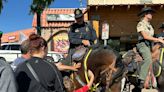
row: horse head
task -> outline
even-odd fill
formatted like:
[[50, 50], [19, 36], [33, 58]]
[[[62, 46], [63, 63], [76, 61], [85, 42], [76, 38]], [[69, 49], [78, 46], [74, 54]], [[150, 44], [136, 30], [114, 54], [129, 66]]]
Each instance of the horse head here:
[[115, 64], [118, 57], [115, 52], [111, 49], [108, 48], [106, 49], [100, 47], [100, 48], [97, 49], [92, 51], [91, 55], [89, 56], [87, 65], [88, 69], [92, 70], [95, 76], [95, 83], [100, 83], [100, 86], [104, 86], [106, 88], [104, 89], [109, 89], [109, 88], [113, 83], [113, 74], [118, 70], [115, 68]]
[[[109, 85], [112, 81], [112, 76], [113, 72], [115, 72], [116, 71], [115, 66], [116, 59], [117, 57], [113, 51], [113, 50], [106, 49], [102, 48], [98, 48], [93, 50], [92, 49], [91, 53], [87, 59], [86, 65], [85, 63], [84, 65], [85, 60], [85, 56], [81, 61], [80, 59], [81, 64], [81, 68], [79, 69], [78, 70], [75, 75], [74, 81], [74, 85], [75, 87], [73, 88], [77, 89], [83, 86], [83, 84], [87, 84], [86, 76], [85, 75], [85, 71], [90, 70], [94, 73], [95, 77], [94, 83], [95, 85], [97, 84], [101, 84], [98, 86], [102, 86], [102, 85], [106, 87], [107, 88], [109, 88]], [[83, 83], [80, 83], [78, 79], [77, 81], [77, 75], [79, 80], [79, 77]], [[85, 69], [85, 66], [87, 66], [87, 69]]]

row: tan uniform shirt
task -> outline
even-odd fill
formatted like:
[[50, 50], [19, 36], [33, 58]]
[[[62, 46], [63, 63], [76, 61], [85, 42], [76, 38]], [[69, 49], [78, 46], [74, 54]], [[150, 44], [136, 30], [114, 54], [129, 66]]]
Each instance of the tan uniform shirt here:
[[[145, 32], [148, 36], [153, 36], [154, 34], [154, 30], [151, 24], [149, 24], [151, 23], [144, 20], [141, 20], [137, 25], [137, 32], [140, 33], [141, 31]], [[143, 40], [144, 39], [142, 35], [140, 34], [139, 34], [138, 39], [139, 40]]]

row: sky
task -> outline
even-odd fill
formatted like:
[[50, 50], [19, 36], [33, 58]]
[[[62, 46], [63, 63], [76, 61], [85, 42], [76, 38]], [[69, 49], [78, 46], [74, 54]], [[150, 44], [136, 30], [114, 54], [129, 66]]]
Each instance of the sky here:
[[[5, 33], [21, 30], [25, 29], [32, 28], [32, 25], [33, 15], [29, 13], [30, 11], [30, 6], [32, 2], [32, 0], [6, 0], [8, 1], [3, 4], [4, 6], [0, 15], [0, 31], [3, 31]], [[55, 0], [50, 6], [50, 8], [79, 8], [80, 6], [79, 0]], [[82, 0], [82, 4], [84, 8], [86, 5], [86, 0]]]

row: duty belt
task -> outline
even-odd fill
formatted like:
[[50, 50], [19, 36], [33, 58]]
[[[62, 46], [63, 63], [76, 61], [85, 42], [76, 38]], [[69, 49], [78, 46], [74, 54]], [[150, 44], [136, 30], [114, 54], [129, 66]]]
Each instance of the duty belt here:
[[139, 40], [139, 43], [144, 42], [148, 47], [152, 47], [152, 42], [148, 40], [146, 40], [142, 39], [144, 40]]

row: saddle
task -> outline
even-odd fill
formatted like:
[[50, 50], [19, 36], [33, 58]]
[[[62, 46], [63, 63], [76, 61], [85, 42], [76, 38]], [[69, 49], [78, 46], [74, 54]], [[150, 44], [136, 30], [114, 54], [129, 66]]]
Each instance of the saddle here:
[[80, 46], [76, 48], [75, 51], [72, 56], [72, 60], [75, 61], [79, 61], [84, 58], [85, 55], [87, 51], [87, 48], [83, 46]]
[[142, 55], [141, 57], [136, 48], [137, 47], [134, 48], [131, 50], [130, 50], [127, 52], [122, 56], [123, 60], [123, 62], [127, 65], [131, 63], [131, 61], [139, 62], [143, 61]]
[[127, 73], [132, 74], [135, 72], [136, 72], [136, 70], [140, 71], [140, 67], [143, 63], [143, 61], [142, 63], [143, 59], [138, 52], [136, 48], [132, 48], [134, 49], [130, 50], [124, 54], [122, 58], [123, 58], [123, 61], [125, 65], [126, 65], [129, 72]]

